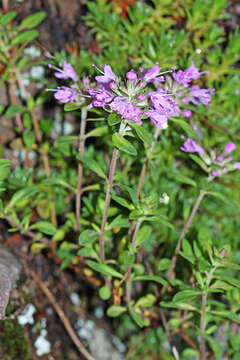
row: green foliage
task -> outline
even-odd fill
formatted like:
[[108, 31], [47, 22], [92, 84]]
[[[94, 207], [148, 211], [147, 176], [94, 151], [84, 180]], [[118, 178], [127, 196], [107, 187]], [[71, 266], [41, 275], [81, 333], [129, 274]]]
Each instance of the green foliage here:
[[[115, 11], [115, 5], [106, 0], [86, 1], [88, 11], [84, 19], [100, 50], [97, 56], [86, 50], [81, 50], [78, 57], [64, 52], [54, 54], [58, 63], [68, 59], [81, 76], [93, 74], [91, 64], [109, 64], [117, 74], [123, 74], [131, 68], [150, 67], [157, 61], [164, 70], [174, 67], [185, 68], [193, 62], [206, 73], [197, 83], [204, 87], [214, 87], [216, 91], [210, 106], [188, 107], [194, 113], [191, 121], [182, 118], [170, 119], [168, 129], [163, 131], [151, 151], [154, 135], [153, 127], [146, 122], [141, 126], [127, 119], [125, 134], [121, 132], [122, 119], [117, 115], [90, 109], [88, 113], [84, 155], [79, 155], [78, 148], [83, 139], [77, 132], [82, 104], [76, 102], [65, 104], [64, 111], [69, 112], [77, 125], [70, 134], [63, 131], [55, 135], [57, 119], [41, 118], [39, 122], [42, 139], [41, 143], [34, 130], [32, 113], [47, 100], [50, 95], [41, 93], [23, 100], [21, 105], [0, 106], [0, 111], [10, 122], [21, 116], [25, 132], [18, 131], [17, 150], [35, 151], [36, 163], [28, 168], [14, 167], [8, 159], [0, 158], [1, 218], [12, 219], [10, 230], [33, 231], [31, 251], [35, 254], [48, 246], [42, 237], [49, 237], [56, 254], [61, 260], [61, 270], [81, 261], [86, 282], [92, 275], [102, 284], [95, 292], [106, 304], [106, 314], [113, 319], [120, 336], [127, 341], [130, 348], [128, 359], [172, 359], [165, 327], [173, 333], [181, 359], [197, 359], [200, 353], [181, 339], [190, 338], [199, 349], [199, 339], [205, 339], [210, 359], [221, 358], [223, 350], [228, 358], [237, 359], [239, 355], [237, 335], [232, 332], [233, 323], [239, 324], [240, 296], [239, 257], [239, 176], [238, 170], [208, 183], [205, 173], [209, 167], [196, 155], [187, 156], [179, 150], [182, 143], [181, 133], [203, 143], [205, 149], [218, 148], [220, 152], [228, 141], [235, 141], [238, 147], [234, 155], [239, 162], [239, 73], [236, 65], [239, 60], [240, 46], [239, 28], [229, 33], [221, 24], [229, 17], [227, 0], [216, 1], [204, 0], [171, 1], [167, 0], [137, 1], [129, 10], [125, 19]], [[16, 75], [21, 76], [24, 67], [30, 69], [31, 64], [22, 51], [27, 43], [39, 35], [35, 27], [46, 17], [44, 12], [30, 15], [18, 24], [14, 20], [17, 14], [12, 11], [0, 16], [0, 62], [5, 65], [0, 84], [8, 83], [11, 74], [16, 84]], [[178, 237], [192, 211], [200, 189], [207, 192], [182, 242], [175, 269], [175, 278], [167, 278]], [[120, 152], [113, 184], [112, 197], [105, 229], [102, 234], [101, 224], [112, 152], [115, 146]], [[79, 164], [83, 169], [83, 179], [80, 232], [76, 230], [75, 200], [78, 184]], [[140, 197], [137, 192], [140, 173], [146, 158], [146, 172]], [[106, 261], [102, 261], [98, 239], [101, 234], [104, 239]], [[139, 230], [133, 243], [129, 230], [132, 223], [139, 224]], [[52, 224], [51, 210], [54, 203], [59, 224]], [[50, 175], [44, 174], [42, 164], [47, 159], [50, 166]], [[218, 328], [227, 339], [220, 349]], [[126, 290], [129, 286], [133, 290], [130, 302], [126, 301]], [[203, 294], [207, 295], [207, 302], [203, 316]], [[201, 318], [205, 317], [205, 328], [200, 331]], [[166, 318], [165, 326], [159, 312], [159, 306]], [[66, 122], [62, 114], [59, 122]], [[167, 291], [160, 296], [163, 287]], [[13, 52], [11, 59], [6, 55]]]

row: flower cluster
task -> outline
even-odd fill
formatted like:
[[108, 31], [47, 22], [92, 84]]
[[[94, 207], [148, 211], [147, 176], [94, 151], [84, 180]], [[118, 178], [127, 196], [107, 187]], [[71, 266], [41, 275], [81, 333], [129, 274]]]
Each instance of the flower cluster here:
[[205, 105], [209, 105], [211, 100], [211, 94], [214, 89], [200, 89], [198, 85], [193, 85], [192, 82], [198, 79], [204, 72], [200, 72], [198, 68], [192, 62], [190, 67], [183, 71], [181, 70], [176, 71], [173, 69], [169, 71], [162, 72], [157, 62], [151, 69], [144, 69], [140, 67], [138, 73], [132, 69], [126, 73], [125, 79], [119, 79], [109, 65], [103, 65], [99, 68], [95, 67], [101, 75], [95, 76], [95, 84], [89, 87], [89, 81], [82, 82], [86, 85], [83, 93], [76, 81], [78, 76], [71, 65], [65, 61], [61, 64], [62, 69], [49, 64], [49, 67], [54, 69], [56, 77], [62, 79], [70, 79], [75, 82], [71, 87], [59, 86], [55, 89], [45, 89], [48, 91], [54, 91], [56, 99], [63, 103], [78, 101], [79, 98], [89, 98], [90, 102], [88, 106], [90, 108], [94, 107], [101, 108], [109, 112], [114, 112], [121, 116], [122, 119], [131, 120], [141, 125], [143, 120], [148, 118], [152, 121], [154, 125], [161, 129], [166, 129], [168, 126], [168, 119], [173, 116], [182, 116], [188, 118], [192, 117], [192, 111], [188, 109], [182, 109], [189, 103], [196, 105], [200, 102]]
[[[221, 176], [226, 173], [240, 168], [240, 162], [234, 162], [232, 156], [230, 155], [236, 148], [236, 144], [232, 142], [228, 142], [221, 153], [219, 153], [215, 150], [211, 150], [209, 155], [194, 139], [187, 138], [183, 145], [180, 149], [184, 152], [191, 153], [198, 153], [200, 157], [204, 163], [204, 170], [208, 171], [209, 176], [209, 180], [213, 180], [216, 176], [217, 177]], [[186, 138], [183, 135], [182, 138]]]

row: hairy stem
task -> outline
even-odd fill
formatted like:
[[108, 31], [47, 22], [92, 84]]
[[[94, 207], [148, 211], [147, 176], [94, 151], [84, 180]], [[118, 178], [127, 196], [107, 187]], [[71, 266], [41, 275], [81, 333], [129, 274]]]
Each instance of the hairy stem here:
[[[156, 142], [157, 139], [160, 133], [161, 128], [156, 128], [154, 136], [154, 139], [149, 150], [148, 156], [145, 158], [141, 171], [138, 184], [137, 192], [137, 196], [139, 199], [143, 185], [146, 172], [148, 163], [154, 149]], [[131, 221], [128, 233], [128, 235], [131, 235], [134, 228], [134, 221]]]
[[100, 254], [101, 261], [103, 264], [105, 260], [104, 241], [104, 233], [107, 220], [108, 216], [108, 212], [111, 200], [113, 183], [114, 174], [115, 174], [116, 165], [119, 154], [119, 150], [115, 147], [113, 151], [113, 153], [111, 161], [109, 170], [108, 183], [106, 195], [105, 200], [105, 204], [104, 209], [101, 226], [101, 231], [99, 236]]
[[[167, 275], [167, 279], [172, 278], [173, 278], [174, 274], [175, 267], [178, 255], [181, 248], [183, 238], [184, 238], [188, 230], [190, 225], [198, 210], [201, 202], [203, 198], [207, 192], [204, 190], [200, 190], [199, 196], [198, 197], [195, 203], [191, 213], [185, 224], [181, 233], [177, 241], [177, 243], [171, 263], [170, 268]], [[165, 286], [164, 286], [161, 291], [161, 295], [164, 295], [166, 291], [167, 287]]]
[[[128, 306], [131, 301], [131, 277], [132, 265], [130, 265], [127, 270], [128, 276], [126, 284], [126, 299]], [[132, 239], [131, 246], [133, 250], [135, 249], [135, 245], [137, 236], [141, 225], [142, 224], [142, 220], [138, 220], [136, 224], [136, 225]]]
[[[78, 234], [80, 231], [80, 224], [81, 204], [82, 185], [83, 165], [81, 159], [78, 164], [78, 180], [76, 198], [76, 227]], [[83, 107], [81, 111], [81, 120], [80, 133], [79, 150], [79, 154], [81, 158], [84, 154], [85, 136], [86, 124], [87, 112], [87, 108]]]

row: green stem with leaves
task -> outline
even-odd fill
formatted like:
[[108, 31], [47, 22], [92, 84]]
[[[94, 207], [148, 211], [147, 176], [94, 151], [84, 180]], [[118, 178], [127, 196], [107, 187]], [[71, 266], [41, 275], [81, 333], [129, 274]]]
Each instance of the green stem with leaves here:
[[[147, 166], [153, 152], [156, 142], [161, 130], [160, 128], [156, 128], [154, 135], [154, 139], [149, 150], [148, 155], [145, 159], [142, 167], [139, 179], [137, 191], [137, 197], [139, 198], [140, 196], [144, 181], [144, 179], [146, 174]], [[131, 235], [134, 228], [135, 221], [131, 221], [128, 233], [128, 235]]]
[[201, 314], [200, 325], [200, 334], [201, 332], [200, 339], [200, 358], [201, 360], [205, 360], [207, 359], [206, 352], [206, 343], [205, 339], [204, 334], [206, 327], [206, 311], [207, 303], [208, 289], [212, 279], [214, 273], [217, 267], [216, 265], [207, 275], [206, 283], [205, 287], [207, 288], [203, 291], [202, 296]]
[[[108, 182], [106, 195], [105, 200], [104, 210], [101, 224], [101, 228], [99, 237], [100, 255], [101, 262], [104, 263], [105, 259], [104, 240], [104, 234], [107, 220], [108, 216], [108, 212], [111, 200], [112, 195], [113, 181], [117, 162], [119, 155], [119, 151], [115, 146], [114, 148], [109, 169]], [[119, 135], [124, 136], [127, 123], [123, 120], [120, 125], [119, 131]]]
[[[179, 237], [177, 241], [177, 244], [172, 258], [170, 267], [167, 275], [167, 279], [172, 278], [173, 278], [174, 274], [175, 267], [178, 255], [181, 248], [183, 238], [184, 238], [198, 210], [200, 205], [203, 198], [207, 193], [206, 191], [201, 189], [198, 198], [197, 198], [191, 213], [186, 222]], [[162, 289], [161, 294], [163, 296], [166, 291], [167, 287], [165, 285]]]
[[[131, 277], [132, 265], [130, 265], [127, 270], [128, 274], [128, 276], [126, 284], [126, 295], [127, 305], [128, 303], [128, 306], [131, 301]], [[132, 239], [131, 246], [133, 251], [135, 250], [135, 246], [138, 233], [142, 223], [142, 221], [143, 220], [139, 219], [136, 224], [136, 225]]]
[[[76, 229], [79, 234], [80, 232], [80, 223], [81, 205], [82, 185], [83, 169], [83, 165], [81, 159], [78, 164], [78, 180], [76, 198], [76, 210], [75, 208], [76, 214]], [[80, 130], [79, 151], [79, 155], [81, 158], [84, 154], [85, 138], [86, 123], [87, 115], [87, 109], [88, 108], [84, 107], [81, 110], [81, 121]]]

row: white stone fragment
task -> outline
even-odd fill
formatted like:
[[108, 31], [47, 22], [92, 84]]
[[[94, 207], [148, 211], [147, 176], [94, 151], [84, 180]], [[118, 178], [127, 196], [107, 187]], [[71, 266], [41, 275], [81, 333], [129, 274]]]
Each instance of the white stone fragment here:
[[42, 329], [39, 336], [36, 340], [34, 344], [37, 350], [36, 353], [39, 357], [40, 356], [47, 354], [51, 351], [51, 343], [44, 337], [47, 335], [47, 331], [44, 329]]
[[23, 326], [27, 324], [34, 324], [34, 319], [33, 315], [36, 311], [36, 309], [34, 305], [32, 304], [28, 304], [25, 308], [22, 314], [17, 317], [18, 321], [19, 324]]

